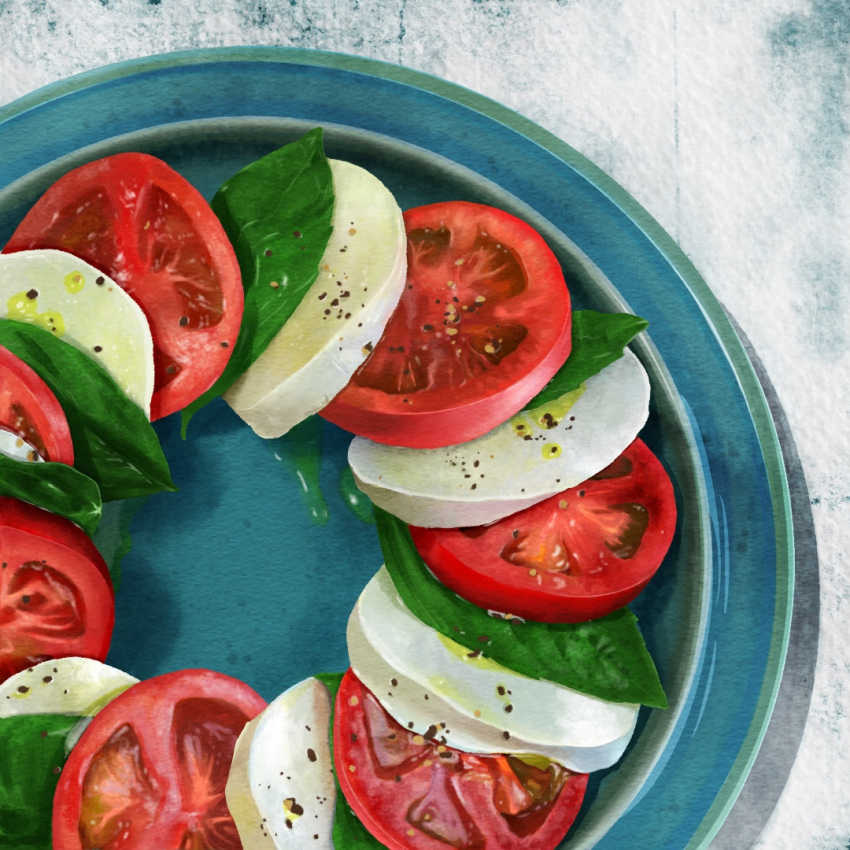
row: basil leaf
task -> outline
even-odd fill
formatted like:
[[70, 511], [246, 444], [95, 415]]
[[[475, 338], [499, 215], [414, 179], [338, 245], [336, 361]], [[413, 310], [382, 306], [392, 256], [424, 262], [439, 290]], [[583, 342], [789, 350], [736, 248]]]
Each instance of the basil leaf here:
[[132, 540], [129, 530], [130, 522], [139, 510], [146, 504], [148, 496], [140, 499], [109, 503], [104, 508], [100, 523], [92, 540], [106, 562], [115, 592], [119, 590], [122, 572], [121, 567], [123, 559], [132, 549]]
[[0, 847], [13, 847], [17, 850], [47, 850], [51, 849], [53, 798], [61, 770], [66, 761], [65, 742], [68, 734], [77, 724], [79, 717], [56, 715], [25, 715], [0, 718]]
[[644, 319], [626, 313], [612, 314], [587, 310], [574, 312], [572, 316], [572, 350], [564, 364], [546, 386], [524, 408], [530, 410], [557, 399], [580, 386], [583, 382], [620, 358], [626, 345], [640, 332], [647, 328], [649, 323]]
[[67, 518], [78, 525], [90, 536], [94, 533], [99, 523], [102, 511], [101, 495], [96, 483], [74, 467], [54, 462], [36, 463], [13, 459], [0, 453], [0, 495], [13, 497], [30, 503]]
[[[335, 772], [336, 798], [332, 836], [334, 848], [375, 848], [381, 850], [386, 847], [372, 835], [359, 819], [350, 806], [344, 796]], [[314, 676], [328, 688], [331, 706], [329, 728], [330, 753], [333, 759], [333, 734], [336, 696], [344, 674], [335, 673], [331, 674], [318, 674]]]
[[182, 414], [183, 436], [193, 414], [214, 398], [225, 392], [256, 360], [290, 317], [306, 292], [318, 278], [319, 265], [332, 231], [331, 222], [334, 200], [331, 170], [323, 150], [321, 128], [315, 128], [297, 141], [279, 149], [244, 168], [222, 185], [210, 203], [233, 246], [239, 263], [245, 295], [245, 305], [240, 333], [227, 366], [213, 387], [186, 408]]
[[407, 526], [399, 519], [375, 507], [377, 530], [387, 569], [402, 600], [411, 612], [425, 623], [471, 651], [477, 651], [505, 667], [531, 678], [547, 680], [612, 702], [641, 703], [652, 707], [667, 708], [667, 701], [653, 662], [637, 627], [636, 618], [626, 607], [600, 619], [578, 624], [537, 622], [499, 619], [456, 595], [431, 574], [414, 545]]
[[54, 393], [67, 418], [74, 448], [75, 468], [96, 482], [104, 502], [175, 489], [157, 435], [142, 409], [127, 397], [105, 370], [89, 356], [40, 327], [7, 319], [0, 319], [0, 343], [36, 371]]

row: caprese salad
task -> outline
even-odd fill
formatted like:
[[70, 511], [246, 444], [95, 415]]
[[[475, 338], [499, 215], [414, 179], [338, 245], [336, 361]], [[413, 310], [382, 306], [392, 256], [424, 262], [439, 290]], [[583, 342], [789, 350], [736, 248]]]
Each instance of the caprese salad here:
[[[659, 569], [676, 529], [676, 502], [666, 470], [637, 435], [647, 419], [650, 388], [646, 372], [626, 346], [647, 324], [635, 316], [574, 310], [559, 262], [540, 235], [525, 222], [493, 207], [449, 201], [402, 212], [388, 189], [362, 167], [325, 158], [320, 129], [244, 168], [222, 186], [210, 205], [165, 163], [142, 153], [112, 155], [67, 173], [36, 203], [0, 253], [0, 560], [0, 766], [32, 760], [31, 787], [0, 767], [0, 839], [59, 848], [417, 848], [556, 848], [581, 807], [588, 773], [616, 763], [632, 737], [640, 705], [667, 706], [658, 676], [627, 605]], [[174, 488], [151, 421], [181, 411], [185, 435], [194, 412], [219, 394], [259, 437], [278, 437], [316, 413], [354, 434], [348, 458], [356, 483], [373, 503], [385, 564], [363, 590], [346, 627], [351, 668], [343, 674], [319, 674], [291, 687], [269, 705], [246, 685], [212, 671], [179, 671], [142, 682], [104, 665], [114, 618], [114, 592], [107, 566], [90, 539], [104, 503]]]

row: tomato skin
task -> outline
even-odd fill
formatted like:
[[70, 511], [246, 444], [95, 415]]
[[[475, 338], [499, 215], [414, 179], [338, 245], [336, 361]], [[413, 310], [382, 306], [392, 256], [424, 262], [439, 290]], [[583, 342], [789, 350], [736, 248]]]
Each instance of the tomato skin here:
[[242, 847], [224, 800], [224, 789], [236, 738], [245, 724], [266, 708], [266, 702], [243, 682], [208, 670], [182, 670], [143, 681], [118, 696], [97, 714], [69, 756], [56, 790], [53, 813], [53, 850], [87, 850], [97, 833], [97, 846], [143, 850], [155, 847], [169, 848], [190, 847], [194, 850], [237, 850]]
[[240, 329], [244, 300], [238, 261], [219, 221], [199, 192], [161, 160], [143, 153], [122, 153], [91, 162], [71, 171], [50, 187], [23, 219], [2, 252], [7, 253], [39, 248], [65, 249], [106, 273], [131, 295], [146, 315], [153, 335], [155, 381], [150, 418], [158, 419], [183, 408], [213, 385], [228, 361]]
[[93, 543], [81, 529], [68, 520], [16, 499], [0, 496], [0, 636], [0, 681], [42, 660], [72, 656], [81, 656], [103, 661], [108, 654], [114, 623], [114, 591], [105, 562]]
[[[438, 529], [410, 527], [413, 540], [427, 566], [442, 583], [479, 607], [542, 622], [581, 622], [602, 617], [628, 604], [643, 590], [662, 562], [672, 541], [676, 523], [676, 504], [672, 483], [660, 462], [639, 438], [607, 469], [585, 482], [490, 525], [472, 529]], [[564, 563], [559, 570], [548, 555], [556, 550]], [[620, 556], [613, 550], [619, 545]]]
[[73, 465], [74, 453], [70, 430], [64, 412], [52, 391], [29, 365], [0, 345], [0, 428], [15, 433], [35, 448], [44, 460]]
[[468, 441], [486, 433], [521, 409], [551, 379], [571, 351], [571, 305], [560, 263], [539, 234], [526, 223], [496, 208], [465, 202], [445, 202], [412, 209], [404, 213], [408, 244], [408, 281], [400, 302], [373, 351], [345, 387], [320, 414], [346, 430], [381, 443], [416, 448], [435, 448]]
[[583, 800], [588, 774], [575, 774], [553, 764], [545, 771], [511, 757], [472, 755], [441, 745], [436, 730], [430, 739], [399, 726], [349, 668], [336, 697], [333, 738], [335, 771], [346, 800], [369, 831], [391, 850], [446, 850], [447, 846], [469, 850], [550, 850], [556, 847], [572, 825]]

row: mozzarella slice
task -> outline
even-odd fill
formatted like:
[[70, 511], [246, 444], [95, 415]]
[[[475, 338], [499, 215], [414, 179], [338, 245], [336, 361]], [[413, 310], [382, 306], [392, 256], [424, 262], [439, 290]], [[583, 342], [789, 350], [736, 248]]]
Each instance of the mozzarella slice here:
[[12, 676], [0, 684], [0, 718], [28, 714], [59, 714], [92, 717], [105, 705], [129, 687], [137, 683], [137, 679], [122, 671], [92, 659], [77, 657], [67, 657], [59, 659], [45, 661]]
[[38, 452], [36, 448], [17, 434], [0, 426], [0, 453], [12, 459], [26, 462], [41, 463], [45, 461]]
[[622, 357], [588, 380], [579, 389], [535, 410], [523, 411], [485, 435], [470, 442], [438, 449], [416, 449], [387, 446], [356, 436], [347, 455], [358, 486], [376, 505], [409, 523], [429, 527], [481, 526], [510, 515], [587, 479], [613, 462], [636, 436], [647, 420], [650, 391], [648, 376], [636, 356], [627, 350]]
[[248, 768], [251, 748], [259, 718], [259, 716], [245, 725], [236, 743], [225, 789], [226, 802], [239, 834], [243, 850], [262, 850], [276, 847], [254, 799], [250, 782]]
[[153, 344], [148, 322], [140, 307], [119, 285], [94, 267], [66, 252], [54, 250], [31, 250], [0, 256], [0, 318], [7, 318], [40, 326], [87, 354], [104, 368], [127, 395], [148, 414], [154, 381]]
[[311, 414], [321, 411], [344, 386], [378, 340], [400, 297], [406, 278], [406, 235], [401, 211], [388, 189], [366, 170], [346, 162], [330, 160], [335, 197], [331, 236], [319, 266], [319, 276], [288, 321], [259, 358], [223, 397], [239, 416], [262, 438], [279, 437]]
[[329, 743], [330, 699], [328, 689], [318, 680], [311, 677], [297, 684], [278, 697], [256, 718], [247, 724], [237, 742], [226, 790], [226, 799], [245, 850], [261, 850], [265, 848], [317, 848], [321, 850], [333, 850], [332, 834], [335, 797], [335, 781]]
[[418, 620], [402, 603], [385, 568], [381, 569], [362, 592], [349, 621], [347, 636], [350, 661], [355, 673], [399, 723], [434, 737], [452, 747], [470, 752], [532, 754], [548, 757], [575, 771], [586, 772], [610, 766], [620, 757], [634, 731], [639, 705], [612, 703], [548, 681], [528, 678], [470, 651]]

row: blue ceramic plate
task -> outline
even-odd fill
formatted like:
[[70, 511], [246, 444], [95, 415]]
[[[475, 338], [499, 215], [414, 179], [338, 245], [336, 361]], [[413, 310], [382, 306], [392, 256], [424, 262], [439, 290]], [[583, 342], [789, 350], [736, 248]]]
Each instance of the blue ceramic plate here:
[[[458, 197], [493, 204], [526, 218], [544, 234], [564, 265], [577, 306], [634, 312], [650, 320], [649, 335], [634, 347], [651, 375], [654, 403], [644, 438], [663, 459], [676, 483], [681, 512], [676, 544], [655, 580], [633, 607], [670, 699], [669, 711], [642, 711], [637, 736], [619, 765], [592, 778], [585, 806], [564, 847], [702, 848], [714, 836], [748, 776], [778, 691], [790, 626], [793, 578], [793, 551], [788, 490], [773, 421], [749, 359], [719, 305], [677, 246], [621, 188], [572, 149], [528, 121], [487, 99], [433, 78], [394, 66], [321, 52], [247, 48], [173, 54], [114, 66], [47, 87], [0, 111], [0, 245], [46, 186], [73, 166], [113, 152], [138, 149], [164, 158], [209, 196], [236, 169], [319, 124], [325, 128], [327, 153], [368, 167], [392, 189], [403, 208]], [[346, 668], [345, 622], [360, 590], [381, 563], [374, 527], [356, 518], [338, 491], [348, 436], [326, 424], [315, 431], [323, 443], [321, 474], [306, 498], [296, 473], [298, 445], [258, 440], [219, 400], [193, 419], [187, 443], [180, 440], [176, 416], [157, 425], [180, 492], [160, 495], [140, 506], [131, 521], [132, 549], [123, 562], [114, 645], [108, 661], [142, 678], [182, 667], [209, 667], [245, 680], [268, 699], [309, 674]]]

